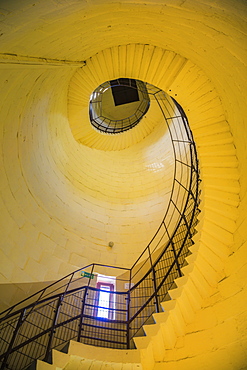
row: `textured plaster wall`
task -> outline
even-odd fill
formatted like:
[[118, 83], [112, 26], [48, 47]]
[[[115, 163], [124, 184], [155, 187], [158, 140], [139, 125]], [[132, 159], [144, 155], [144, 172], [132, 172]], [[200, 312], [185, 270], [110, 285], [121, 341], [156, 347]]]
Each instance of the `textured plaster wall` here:
[[[132, 264], [156, 230], [163, 216], [169, 193], [173, 174], [173, 161], [170, 141], [166, 131], [157, 129], [142, 142], [124, 151], [111, 152], [88, 148], [76, 142], [71, 133], [67, 116], [67, 85], [72, 73], [63, 68], [41, 71], [36, 68], [30, 70], [22, 67], [11, 70], [4, 68], [3, 79], [14, 91], [10, 100], [7, 88], [2, 100], [3, 136], [3, 156], [2, 229], [2, 269], [3, 281], [26, 281], [54, 279], [88, 263], [93, 262], [127, 265]], [[115, 245], [113, 251], [106, 247], [111, 239]], [[16, 78], [17, 72], [20, 81], [18, 86]], [[144, 232], [142, 224], [146, 225]]]
[[[246, 2], [241, 0], [193, 1], [130, 1], [119, 2], [94, 0], [86, 2], [79, 1], [1, 2], [2, 29], [0, 53], [15, 53], [21, 57], [1, 55], [1, 80], [4, 87], [1, 91], [1, 131], [2, 154], [1, 196], [1, 267], [2, 281], [11, 282], [49, 279], [51, 270], [56, 277], [78, 265], [79, 257], [82, 264], [88, 260], [87, 255], [81, 254], [81, 239], [76, 233], [65, 231], [61, 233], [61, 227], [39, 203], [32, 193], [32, 184], [40, 185], [39, 199], [45, 199], [49, 206], [50, 186], [64, 194], [66, 182], [62, 173], [52, 159], [56, 147], [60, 150], [61, 143], [57, 141], [51, 146], [47, 137], [54, 123], [65, 124], [65, 91], [76, 68], [69, 60], [81, 62], [107, 48], [134, 43], [155, 45], [162, 50], [171, 50], [191, 62], [190, 73], [181, 74], [177, 80], [163, 81], [186, 110], [197, 142], [204, 183], [204, 209], [201, 235], [198, 241], [199, 249], [190, 261], [195, 263], [200, 304], [191, 305], [193, 314], [185, 316], [183, 331], [176, 331], [169, 327], [173, 340], [171, 348], [165, 342], [161, 344], [162, 351], [153, 361], [157, 369], [209, 369], [244, 369], [247, 363], [246, 352], [247, 343], [246, 332], [246, 231], [247, 227], [246, 214], [247, 203], [245, 98], [246, 82]], [[33, 123], [45, 148], [41, 152], [38, 143], [30, 154], [30, 168], [21, 165], [23, 158], [28, 158], [24, 139], [30, 140], [31, 131], [24, 135], [25, 129]], [[10, 66], [8, 60], [30, 63], [30, 56], [52, 58], [60, 67], [47, 67], [44, 59], [35, 61], [38, 66], [24, 67], [17, 64]], [[210, 85], [217, 93], [208, 105], [209, 90], [205, 92], [206, 103], [204, 111], [197, 103], [197, 99], [202, 99], [204, 85]], [[40, 176], [31, 183], [24, 183], [24, 171], [27, 177], [33, 174]], [[99, 257], [99, 250], [94, 244], [90, 249], [90, 258]], [[188, 89], [191, 85], [192, 75], [194, 80], [194, 95], [188, 96]], [[209, 121], [199, 122], [202, 113], [210, 117]], [[22, 141], [21, 149], [17, 127], [21, 127]], [[39, 157], [40, 169], [33, 159]], [[107, 258], [102, 249], [100, 258]], [[50, 172], [43, 176], [48, 167]], [[35, 97], [36, 105], [31, 105]], [[53, 179], [46, 183], [47, 178]]]

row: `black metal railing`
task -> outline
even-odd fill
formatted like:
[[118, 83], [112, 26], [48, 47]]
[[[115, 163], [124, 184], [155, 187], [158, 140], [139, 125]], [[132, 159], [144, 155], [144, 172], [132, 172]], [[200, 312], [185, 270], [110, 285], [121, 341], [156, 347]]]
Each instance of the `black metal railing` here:
[[[195, 145], [186, 116], [179, 104], [162, 91], [148, 84], [146, 86], [151, 101], [162, 111], [173, 149], [174, 163], [174, 177], [169, 202], [163, 219], [156, 233], [148, 245], [131, 268], [116, 267], [98, 264], [91, 264], [68, 275], [1, 313], [0, 325], [1, 333], [1, 353], [0, 358], [1, 370], [6, 369], [18, 370], [27, 369], [36, 359], [43, 359], [49, 361], [51, 349], [63, 349], [71, 339], [93, 345], [114, 348], [134, 348], [133, 337], [140, 334], [142, 326], [147, 323], [152, 314], [161, 310], [160, 302], [169, 299], [169, 291], [174, 285], [174, 281], [177, 277], [182, 276], [182, 268], [186, 263], [185, 259], [193, 242], [192, 238], [195, 232], [199, 210], [199, 176], [198, 163]], [[107, 312], [106, 317], [102, 317], [98, 314], [99, 306], [99, 293], [105, 290], [96, 288], [96, 274], [104, 274], [116, 277], [115, 291], [105, 291], [108, 296], [108, 307], [102, 306]]]

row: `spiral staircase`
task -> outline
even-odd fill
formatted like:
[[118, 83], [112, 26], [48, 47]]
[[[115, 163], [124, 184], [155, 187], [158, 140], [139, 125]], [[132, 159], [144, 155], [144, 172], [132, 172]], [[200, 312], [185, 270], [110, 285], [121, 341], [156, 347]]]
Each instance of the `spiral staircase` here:
[[[37, 366], [41, 368], [127, 369], [135, 366], [155, 370], [220, 370], [245, 370], [247, 361], [246, 268], [247, 225], [246, 126], [245, 97], [246, 81], [246, 1], [219, 0], [145, 1], [82, 0], [12, 1], [3, 0], [1, 6], [1, 41], [0, 50], [1, 72], [1, 174], [0, 178], [1, 200], [1, 310], [8, 308], [24, 297], [31, 294], [70, 272], [94, 262], [118, 266], [131, 266], [151, 238], [163, 217], [161, 212], [153, 224], [153, 210], [145, 199], [141, 211], [129, 226], [128, 231], [133, 230], [140, 224], [139, 232], [133, 236], [136, 248], [132, 248], [130, 233], [126, 233], [125, 215], [129, 213], [129, 203], [126, 214], [121, 213], [130, 181], [124, 181], [129, 173], [123, 155], [133, 162], [134, 149], [141, 149], [141, 154], [150, 149], [150, 138], [157, 127], [155, 119], [149, 121], [142, 119], [135, 127], [118, 135], [102, 134], [88, 122], [88, 104], [91, 93], [102, 83], [122, 76], [149, 82], [167, 92], [181, 104], [189, 120], [197, 148], [202, 182], [202, 202], [198, 228], [184, 266], [169, 295], [172, 299], [161, 303], [162, 312], [156, 313], [143, 325], [134, 340], [137, 349], [115, 349], [79, 343], [76, 338], [60, 350], [52, 349], [52, 363], [38, 361]], [[139, 155], [139, 168], [135, 167], [143, 182], [131, 197], [135, 201], [150, 195], [165, 172], [151, 167], [155, 160]], [[13, 326], [7, 339], [7, 326], [3, 326], [3, 352], [7, 367], [16, 367], [13, 349], [25, 342], [25, 338], [17, 337], [10, 347]], [[35, 347], [43, 347], [33, 342], [33, 350], [25, 351], [26, 345], [18, 349], [21, 367], [37, 358], [44, 359], [45, 351], [41, 354]], [[90, 286], [95, 288], [96, 273], [111, 274], [112, 268], [97, 266]], [[104, 217], [107, 206], [103, 208], [107, 196], [111, 197], [108, 206], [115, 206], [109, 217]], [[38, 300], [38, 295], [14, 308], [12, 313]], [[155, 147], [166, 158], [166, 145]], [[59, 335], [58, 327], [51, 340], [53, 348]], [[119, 175], [109, 182], [108, 169]], [[108, 249], [107, 244], [112, 239], [116, 248]], [[94, 194], [98, 184], [101, 188], [101, 194]], [[50, 332], [43, 337], [46, 346]], [[156, 208], [165, 210], [167, 202]], [[71, 80], [70, 95], [66, 94]], [[18, 336], [24, 334], [20, 328]], [[122, 204], [116, 207], [116, 200]]]
[[[95, 263], [85, 266], [57, 281], [1, 313], [1, 369], [22, 370], [35, 368], [38, 359], [38, 369], [55, 369], [98, 368], [103, 364], [115, 369], [125, 362], [124, 369], [149, 368], [155, 352], [159, 351], [159, 336], [163, 335], [159, 330], [161, 326], [167, 341], [170, 337], [163, 317], [168, 315], [170, 305], [174, 305], [174, 299], [184, 278], [184, 270], [188, 264], [188, 257], [192, 252], [199, 211], [199, 173], [196, 149], [186, 116], [181, 106], [172, 98], [163, 91], [152, 85], [138, 81], [135, 87], [147, 102], [147, 96], [150, 101], [161, 113], [164, 125], [169, 136], [174, 160], [174, 175], [168, 203], [165, 207], [165, 213], [160, 225], [152, 239], [131, 268], [104, 265]], [[91, 119], [104, 130], [114, 134], [114, 129], [131, 130], [147, 113], [149, 102], [141, 111], [142, 101], [138, 106], [139, 116], [133, 113], [127, 121], [105, 119], [101, 110], [97, 107], [100, 91], [106, 91], [105, 85], [98, 90]], [[107, 308], [99, 306], [99, 295], [102, 290], [97, 287], [94, 279], [99, 273], [116, 277], [116, 288], [109, 293], [109, 304]], [[155, 344], [150, 355], [150, 339], [155, 335]], [[100, 355], [95, 359], [95, 346], [99, 347]], [[98, 314], [100, 308], [108, 313], [103, 317]], [[190, 292], [191, 298], [197, 292], [191, 286]], [[118, 85], [123, 84], [123, 79], [118, 79]], [[113, 350], [116, 362], [112, 361]], [[149, 360], [143, 361], [143, 357], [148, 356]], [[92, 97], [90, 103], [92, 108], [94, 102]], [[68, 354], [64, 353], [67, 349], [70, 341]]]

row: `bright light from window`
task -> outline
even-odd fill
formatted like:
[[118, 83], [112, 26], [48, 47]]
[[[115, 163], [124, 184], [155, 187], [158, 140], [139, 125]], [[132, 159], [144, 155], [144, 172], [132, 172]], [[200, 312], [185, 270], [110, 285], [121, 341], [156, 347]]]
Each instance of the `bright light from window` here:
[[[106, 291], [110, 291], [110, 287], [108, 286], [101, 285], [101, 289], [99, 293], [98, 310], [97, 316], [101, 318], [108, 318], [109, 316], [110, 297], [110, 293], [106, 292]], [[101, 291], [104, 290], [106, 290], [105, 291]]]

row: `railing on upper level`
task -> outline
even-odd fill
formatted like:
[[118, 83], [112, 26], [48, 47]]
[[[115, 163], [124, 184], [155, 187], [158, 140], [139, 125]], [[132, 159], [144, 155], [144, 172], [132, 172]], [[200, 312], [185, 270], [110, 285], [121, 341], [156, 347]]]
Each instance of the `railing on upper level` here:
[[[134, 348], [133, 337], [139, 333], [142, 327], [154, 312], [160, 312], [160, 302], [169, 299], [169, 290], [173, 287], [174, 281], [177, 277], [182, 276], [182, 268], [186, 263], [185, 259], [189, 252], [189, 248], [193, 243], [192, 238], [195, 232], [199, 202], [199, 172], [195, 144], [184, 112], [178, 103], [162, 91], [148, 84], [146, 86], [150, 99], [161, 109], [171, 140], [174, 158], [174, 177], [168, 205], [163, 219], [156, 233], [141, 255], [131, 268], [116, 267], [97, 264], [91, 264], [68, 275], [5, 311], [1, 315], [0, 323], [1, 335], [1, 370], [6, 369], [19, 370], [26, 369], [37, 359], [48, 361], [52, 348], [63, 349], [69, 340], [73, 339], [84, 343], [114, 348]], [[95, 276], [100, 273], [116, 276], [115, 289], [111, 291], [97, 288]], [[100, 308], [100, 301], [99, 297], [102, 292], [106, 294], [108, 303]]]
[[[137, 125], [148, 110], [150, 105], [150, 96], [147, 90], [147, 84], [141, 81], [127, 78], [122, 78], [105, 82], [96, 89], [91, 96], [90, 100], [89, 113], [92, 126], [103, 133], [112, 134], [122, 133], [123, 132], [129, 130]], [[115, 109], [113, 102], [110, 104], [111, 100], [108, 96], [112, 97], [114, 89], [116, 89], [120, 96], [128, 99], [128, 94], [132, 95], [136, 93], [137, 100], [134, 99], [135, 105], [130, 109], [126, 109], [125, 117], [120, 119], [119, 118], [115, 119], [107, 117], [108, 112], [103, 109], [105, 99], [107, 103], [109, 111], [109, 104], [111, 109]], [[130, 100], [133, 99], [130, 95]]]

